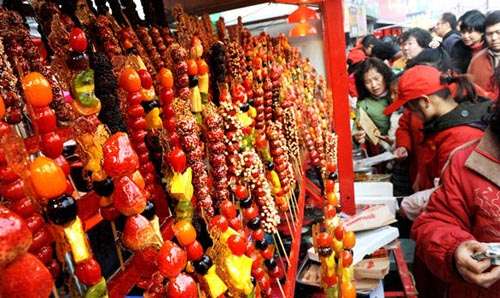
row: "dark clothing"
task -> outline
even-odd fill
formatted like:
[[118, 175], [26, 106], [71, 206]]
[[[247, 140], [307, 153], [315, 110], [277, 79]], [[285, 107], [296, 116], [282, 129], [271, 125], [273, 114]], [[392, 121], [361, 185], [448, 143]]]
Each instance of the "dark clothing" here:
[[443, 38], [441, 45], [442, 48], [450, 55], [456, 43], [461, 40], [460, 34], [456, 31], [451, 30], [453, 31], [448, 32]]
[[451, 61], [453, 70], [460, 73], [466, 73], [469, 65], [472, 58], [472, 49], [464, 44], [462, 40], [459, 40], [455, 45], [450, 53]]
[[453, 70], [454, 70], [460, 73], [467, 73], [469, 65], [474, 57], [486, 47], [484, 42], [477, 43], [471, 46], [466, 46], [462, 40], [461, 40], [456, 43], [451, 53], [450, 52], [451, 61], [453, 66]]
[[408, 196], [414, 193], [411, 182], [409, 172], [410, 163], [408, 157], [407, 159], [395, 162], [393, 168], [391, 178], [391, 182], [393, 185], [393, 195], [396, 197], [403, 197]]
[[373, 47], [372, 52], [372, 56], [378, 58], [383, 61], [388, 60], [392, 60], [398, 52], [398, 50], [392, 44], [385, 42], [379, 42]]
[[434, 120], [429, 122], [424, 125], [424, 135], [430, 135], [449, 128], [462, 125], [467, 125], [473, 127], [479, 128], [483, 131], [487, 127], [490, 113], [491, 113], [492, 102], [488, 100], [489, 101], [483, 101], [478, 103], [464, 102], [460, 104], [454, 109], [448, 113]]
[[438, 69], [443, 72], [449, 71], [452, 67], [451, 59], [448, 54], [444, 49], [440, 48], [435, 49], [429, 48], [425, 48], [422, 52], [412, 59], [407, 62], [406, 69], [410, 68], [417, 65], [429, 65], [434, 67]]

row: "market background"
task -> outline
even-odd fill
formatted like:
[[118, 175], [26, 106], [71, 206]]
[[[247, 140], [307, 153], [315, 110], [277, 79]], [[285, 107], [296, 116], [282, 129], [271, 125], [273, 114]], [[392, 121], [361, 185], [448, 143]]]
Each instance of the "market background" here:
[[[443, 0], [439, 1], [425, 0], [343, 0], [344, 12], [344, 30], [346, 34], [346, 40], [348, 47], [352, 47], [356, 39], [369, 33], [375, 33], [386, 28], [399, 27], [407, 28], [418, 27], [429, 29], [434, 25], [443, 12], [451, 12], [459, 16], [468, 10], [477, 9], [483, 12], [500, 9], [500, 1], [490, 0], [479, 0], [475, 1], [463, 0]], [[269, 33], [272, 37], [280, 33], [288, 34], [294, 25], [287, 22], [287, 16], [296, 9], [296, 5], [273, 3], [260, 0], [248, 1], [250, 6], [209, 14], [214, 24], [220, 17], [224, 18], [227, 25], [235, 25], [239, 16], [243, 19], [244, 25], [251, 30], [252, 34], [263, 32]], [[305, 57], [309, 57], [312, 64], [321, 75], [325, 76], [322, 23], [320, 19], [310, 23], [317, 29], [317, 34], [303, 37], [289, 37], [290, 43], [301, 50]], [[35, 22], [28, 20], [32, 29], [32, 36], [39, 36]], [[144, 17], [140, 0], [134, 0], [141, 18]], [[187, 11], [189, 11], [189, 3], [193, 2], [193, 10], [198, 1], [183, 1]], [[166, 4], [179, 2], [171, 0], [165, 0]], [[0, 0], [1, 5], [4, 0]], [[218, 1], [208, 1], [216, 3]]]

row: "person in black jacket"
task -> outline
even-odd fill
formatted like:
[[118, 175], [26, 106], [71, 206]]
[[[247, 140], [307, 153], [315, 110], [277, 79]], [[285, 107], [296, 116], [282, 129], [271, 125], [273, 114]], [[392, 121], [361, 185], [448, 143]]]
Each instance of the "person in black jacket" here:
[[372, 50], [372, 56], [377, 58], [383, 61], [393, 62], [393, 61], [402, 57], [402, 53], [396, 39], [392, 37], [388, 36], [381, 40], [375, 44]]
[[442, 38], [441, 47], [449, 54], [451, 53], [456, 43], [460, 41], [461, 37], [459, 33], [456, 31], [457, 21], [455, 15], [451, 13], [444, 13], [439, 20], [435, 26], [434, 30], [438, 36]]
[[430, 48], [425, 48], [419, 55], [407, 62], [406, 69], [408, 69], [417, 65], [428, 65], [433, 66], [437, 68], [443, 72], [446, 72], [452, 69], [452, 63], [450, 58], [446, 51], [442, 48], [435, 48], [437, 49]]
[[460, 31], [462, 38], [460, 41], [455, 44], [450, 54], [453, 70], [460, 73], [466, 73], [471, 60], [473, 56], [485, 47], [484, 41], [485, 21], [485, 16], [479, 10], [472, 10], [467, 12], [459, 18], [458, 22]]

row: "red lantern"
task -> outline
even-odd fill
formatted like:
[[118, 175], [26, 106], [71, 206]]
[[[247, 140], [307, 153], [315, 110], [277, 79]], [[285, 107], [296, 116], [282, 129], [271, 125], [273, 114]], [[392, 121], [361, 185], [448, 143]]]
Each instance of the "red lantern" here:
[[304, 36], [317, 34], [317, 32], [316, 28], [308, 23], [298, 23], [290, 30], [289, 35], [291, 37], [302, 37]]
[[314, 20], [319, 19], [319, 18], [315, 10], [309, 8], [303, 4], [302, 4], [300, 5], [299, 5], [298, 9], [291, 13], [288, 18], [288, 22], [291, 23], [305, 23], [309, 20]]

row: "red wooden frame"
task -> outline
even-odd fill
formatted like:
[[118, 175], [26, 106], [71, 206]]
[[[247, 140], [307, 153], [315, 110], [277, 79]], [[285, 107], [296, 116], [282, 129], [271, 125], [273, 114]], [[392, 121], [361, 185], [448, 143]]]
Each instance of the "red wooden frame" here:
[[408, 268], [399, 242], [398, 241], [395, 248], [391, 249], [395, 258], [396, 263], [400, 277], [403, 288], [403, 292], [386, 292], [385, 295], [387, 297], [398, 297], [417, 298], [418, 294], [415, 285], [414, 279]]
[[348, 95], [348, 78], [347, 73], [345, 48], [346, 48], [343, 17], [343, 7], [342, 0], [325, 0], [321, 5], [321, 9], [323, 22], [325, 61], [326, 71], [328, 86], [331, 89], [334, 103], [334, 127], [338, 137], [338, 165], [340, 194], [343, 211], [351, 215], [355, 213], [354, 184], [353, 186], [354, 178], [352, 158], [352, 143], [350, 123], [350, 111]]
[[298, 200], [298, 210], [299, 210], [296, 223], [294, 239], [292, 243], [289, 259], [290, 259], [290, 266], [287, 271], [286, 280], [284, 290], [286, 297], [294, 297], [295, 286], [296, 282], [296, 277], [299, 260], [301, 239], [302, 227], [303, 220], [304, 218], [305, 194], [307, 190], [305, 180], [309, 180], [304, 176], [301, 183], [300, 188], [300, 194]]

